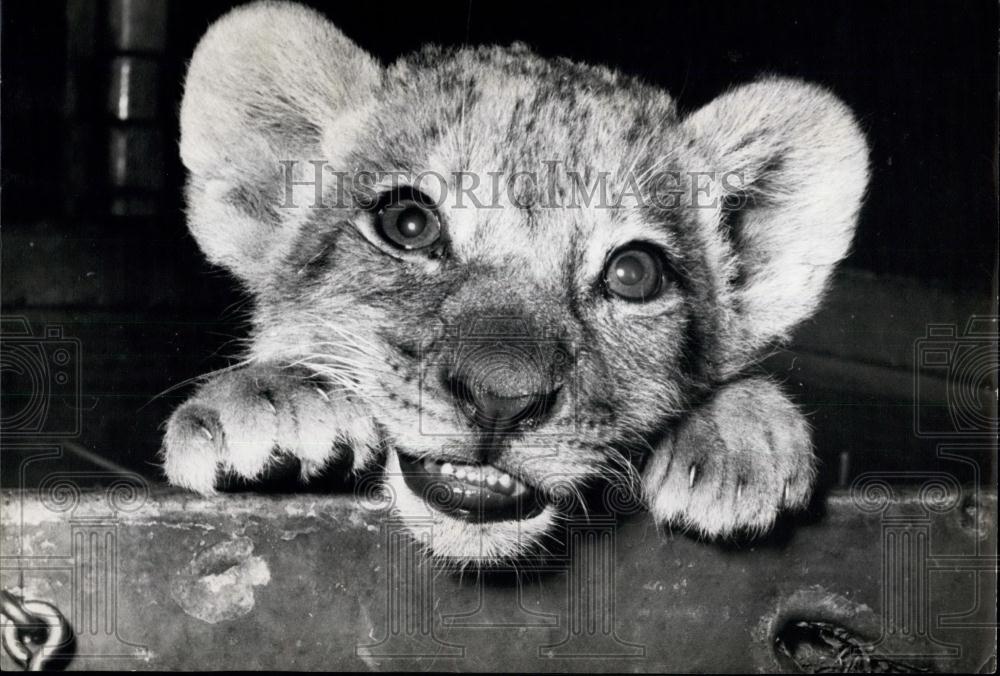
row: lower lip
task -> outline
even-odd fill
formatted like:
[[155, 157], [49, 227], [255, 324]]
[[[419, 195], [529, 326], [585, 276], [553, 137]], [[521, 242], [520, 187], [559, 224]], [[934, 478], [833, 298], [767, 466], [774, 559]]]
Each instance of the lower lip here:
[[511, 495], [492, 490], [487, 486], [468, 482], [428, 469], [423, 462], [398, 453], [399, 465], [406, 485], [434, 509], [453, 517], [473, 522], [515, 521], [530, 518], [540, 513], [544, 506], [540, 496], [536, 490], [529, 488]]

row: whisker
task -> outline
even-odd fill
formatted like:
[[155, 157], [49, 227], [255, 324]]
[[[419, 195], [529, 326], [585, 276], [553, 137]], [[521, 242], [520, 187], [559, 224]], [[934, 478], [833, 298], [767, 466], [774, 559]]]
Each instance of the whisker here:
[[139, 410], [141, 410], [153, 402], [162, 397], [175, 391], [193, 384], [199, 384], [224, 373], [246, 367], [252, 363], [253, 359], [247, 359], [240, 362], [203, 374], [179, 382], [156, 394], [147, 401]]

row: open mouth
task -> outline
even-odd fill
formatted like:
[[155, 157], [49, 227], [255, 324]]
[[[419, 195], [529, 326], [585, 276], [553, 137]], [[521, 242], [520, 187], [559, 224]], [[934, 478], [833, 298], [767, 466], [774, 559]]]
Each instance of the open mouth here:
[[515, 477], [489, 464], [468, 464], [428, 459], [420, 460], [398, 453], [399, 465], [406, 485], [429, 505], [435, 509], [456, 518], [477, 522], [527, 519], [540, 513], [545, 505], [539, 492]]

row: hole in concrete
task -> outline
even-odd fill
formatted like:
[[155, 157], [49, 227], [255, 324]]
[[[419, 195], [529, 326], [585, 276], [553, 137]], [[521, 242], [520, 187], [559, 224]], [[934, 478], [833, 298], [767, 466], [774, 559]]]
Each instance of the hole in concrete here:
[[233, 557], [226, 557], [209, 561], [199, 568], [199, 575], [205, 576], [221, 575], [229, 570], [242, 564], [244, 560]]
[[827, 621], [792, 618], [785, 622], [775, 634], [773, 642], [775, 654], [779, 662], [785, 669], [800, 673], [926, 673], [926, 670], [878, 655], [869, 641], [852, 631], [837, 623]]
[[173, 581], [171, 587], [171, 596], [186, 613], [210, 624], [243, 616], [254, 608], [254, 588], [270, 582], [270, 572], [267, 563], [261, 556], [253, 556], [254, 543], [247, 537], [238, 537], [230, 540], [220, 542], [198, 553]]

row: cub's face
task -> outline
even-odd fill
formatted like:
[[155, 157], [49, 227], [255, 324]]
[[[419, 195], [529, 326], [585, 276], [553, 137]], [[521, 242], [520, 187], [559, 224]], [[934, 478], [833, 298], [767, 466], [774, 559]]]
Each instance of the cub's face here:
[[381, 431], [389, 487], [401, 511], [434, 521], [436, 551], [464, 559], [522, 554], [556, 528], [559, 516], [585, 502], [591, 489], [614, 481], [633, 487], [644, 460], [677, 418], [813, 307], [831, 266], [847, 251], [852, 213], [830, 219], [823, 234], [804, 230], [813, 218], [837, 207], [816, 191], [854, 179], [812, 129], [853, 125], [838, 102], [820, 90], [792, 81], [763, 82], [683, 119], [667, 93], [603, 69], [539, 58], [522, 47], [443, 51], [431, 49], [382, 69], [318, 15], [296, 6], [260, 6], [229, 15], [209, 32], [191, 66], [182, 114], [182, 153], [190, 171], [190, 226], [210, 258], [233, 269], [256, 297], [251, 358], [299, 369], [364, 406]]
[[[471, 546], [489, 549], [489, 532], [516, 527], [529, 536], [547, 531], [556, 508], [582, 498], [583, 486], [615, 477], [628, 481], [635, 468], [625, 452], [643, 449], [683, 407], [695, 384], [705, 381], [716, 310], [696, 213], [683, 202], [670, 208], [666, 173], [707, 164], [678, 127], [673, 105], [664, 94], [619, 82], [607, 73], [569, 64], [548, 64], [523, 51], [496, 50], [453, 54], [427, 53], [417, 62], [393, 66], [378, 88], [340, 165], [371, 171], [362, 187], [357, 174], [338, 175], [324, 167], [326, 208], [307, 216], [260, 293], [255, 350], [262, 359], [297, 360], [366, 400], [386, 435], [390, 483], [402, 505], [437, 516], [449, 529], [474, 531], [478, 537], [459, 536]], [[658, 207], [653, 200], [657, 188], [666, 195]], [[303, 178], [315, 178], [313, 165]]]

